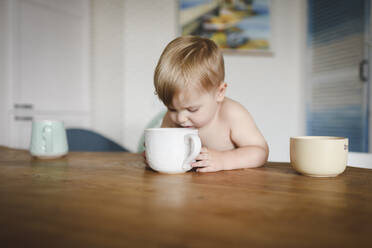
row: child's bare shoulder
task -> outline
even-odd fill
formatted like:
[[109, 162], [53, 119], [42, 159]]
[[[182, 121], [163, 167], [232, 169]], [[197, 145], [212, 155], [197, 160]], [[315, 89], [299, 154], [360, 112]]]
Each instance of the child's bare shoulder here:
[[256, 125], [254, 119], [245, 107], [239, 103], [235, 101], [230, 99], [226, 99], [222, 111], [225, 119], [224, 121], [229, 125], [231, 132], [231, 137], [233, 141], [236, 145], [238, 147], [249, 145], [257, 145], [262, 147], [268, 150], [266, 142], [260, 131]]
[[244, 119], [251, 119], [251, 115], [248, 111], [243, 105], [236, 101], [226, 97], [223, 102], [221, 109], [221, 118], [227, 121], [238, 121]]

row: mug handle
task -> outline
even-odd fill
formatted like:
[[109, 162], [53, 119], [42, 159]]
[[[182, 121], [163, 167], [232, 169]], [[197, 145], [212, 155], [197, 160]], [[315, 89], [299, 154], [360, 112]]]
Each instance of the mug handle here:
[[200, 153], [201, 147], [201, 141], [198, 135], [196, 134], [187, 134], [185, 137], [185, 141], [188, 140], [191, 147], [190, 150], [191, 151], [189, 155], [184, 161], [182, 167], [185, 170], [190, 170], [191, 168], [191, 164], [190, 166], [191, 161], [195, 159], [198, 154]]
[[52, 143], [52, 127], [51, 125], [47, 125], [43, 127], [42, 132], [42, 141], [43, 139], [42, 146], [42, 150], [47, 153], [53, 152], [51, 151], [53, 150]]

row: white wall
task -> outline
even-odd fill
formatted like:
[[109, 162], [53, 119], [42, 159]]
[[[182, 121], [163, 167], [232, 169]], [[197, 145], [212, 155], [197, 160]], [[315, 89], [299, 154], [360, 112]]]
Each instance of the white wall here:
[[[226, 80], [228, 84], [228, 96], [239, 101], [250, 111], [267, 140], [271, 149], [269, 160], [274, 161], [289, 161], [289, 136], [304, 135], [303, 107], [304, 107], [302, 79], [302, 56], [304, 40], [304, 1], [288, 0], [283, 0], [274, 2], [273, 11], [273, 25], [275, 44], [273, 57], [264, 57], [245, 55], [225, 54]], [[166, 44], [177, 36], [177, 1], [172, 0], [152, 1], [126, 0], [124, 7], [124, 45], [124, 78], [125, 86], [124, 93], [125, 103], [123, 111], [124, 115], [124, 128], [123, 145], [136, 152], [138, 142], [145, 126], [154, 115], [164, 107], [154, 94], [153, 79], [153, 72], [158, 59]]]
[[8, 145], [7, 127], [8, 128], [7, 122], [8, 114], [8, 83], [8, 68], [9, 64], [8, 55], [8, 36], [3, 34], [7, 34], [8, 26], [8, 21], [7, 13], [8, 15], [7, 8], [8, 10], [7, 0], [0, 0], [0, 60], [0, 145]]
[[115, 141], [121, 143], [122, 139], [123, 122], [122, 109], [124, 103], [123, 96], [123, 50], [124, 46], [123, 33], [123, 0], [92, 0], [91, 5], [92, 47], [91, 53], [92, 61], [91, 67], [92, 97], [92, 128], [105, 136], [110, 138]]
[[163, 108], [163, 106], [154, 94], [153, 79], [153, 73], [158, 59], [162, 51], [168, 42], [176, 37], [176, 25], [175, 21], [177, 17], [176, 7], [177, 1], [171, 0], [154, 1], [146, 0], [126, 0], [124, 6], [124, 75], [124, 80], [125, 84], [124, 91], [124, 96], [125, 102], [123, 111], [124, 117], [124, 135], [123, 140], [124, 146], [136, 152], [138, 143], [144, 128], [151, 118]]

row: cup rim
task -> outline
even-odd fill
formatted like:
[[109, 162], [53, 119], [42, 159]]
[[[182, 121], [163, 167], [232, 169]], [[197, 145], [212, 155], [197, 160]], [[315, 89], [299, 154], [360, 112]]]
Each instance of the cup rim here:
[[345, 140], [349, 139], [345, 137], [329, 136], [293, 136], [295, 137], [290, 137], [290, 139], [297, 140], [314, 140], [312, 141], [317, 140]]
[[51, 123], [60, 123], [64, 124], [64, 121], [60, 120], [44, 119], [39, 119], [31, 121], [34, 123], [48, 123], [46, 122]]

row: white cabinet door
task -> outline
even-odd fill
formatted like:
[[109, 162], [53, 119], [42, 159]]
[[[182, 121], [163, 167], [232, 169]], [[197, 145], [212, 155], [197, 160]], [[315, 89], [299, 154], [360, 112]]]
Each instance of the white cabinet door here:
[[89, 0], [15, 0], [9, 2], [9, 10], [11, 14], [10, 47], [12, 54], [11, 79], [11, 88], [12, 108], [10, 112], [10, 133], [11, 147], [27, 148], [29, 143], [29, 135], [31, 124], [30, 119], [45, 117], [67, 121], [77, 126], [89, 126], [90, 116], [89, 49], [90, 45], [89, 18]]
[[24, 115], [25, 116], [15, 116], [14, 114], [10, 114], [10, 127], [11, 125], [10, 132], [11, 142], [10, 146], [15, 148], [19, 148], [28, 149], [30, 143], [31, 131], [31, 125], [33, 117]]
[[89, 111], [89, 91], [87, 54], [89, 50], [88, 7], [84, 8], [86, 0], [54, 1], [17, 0], [15, 4], [14, 19], [14, 55], [14, 89], [13, 94], [15, 103], [32, 103], [35, 110], [42, 111]]

